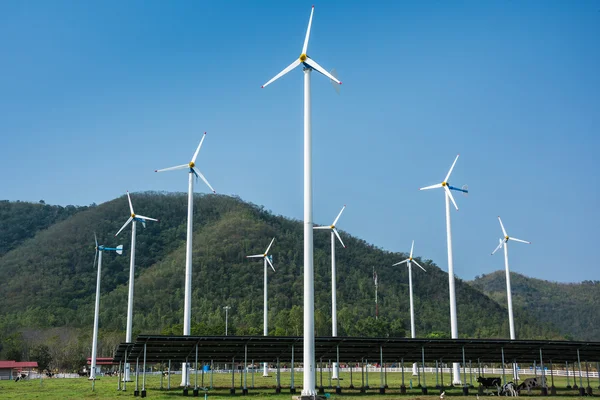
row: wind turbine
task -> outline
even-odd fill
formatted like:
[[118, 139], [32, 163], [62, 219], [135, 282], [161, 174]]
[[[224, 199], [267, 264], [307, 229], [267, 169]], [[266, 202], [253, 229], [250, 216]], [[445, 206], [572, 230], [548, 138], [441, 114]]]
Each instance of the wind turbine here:
[[508, 257], [508, 241], [510, 240], [527, 244], [531, 244], [531, 242], [511, 237], [507, 233], [499, 215], [498, 218], [504, 237], [503, 239], [499, 239], [499, 244], [494, 250], [491, 254], [495, 254], [500, 248], [504, 247], [505, 269], [506, 277], [507, 293], [508, 309], [509, 317], [510, 337], [511, 341], [516, 339], [514, 324], [513, 314], [512, 299], [511, 286], [509, 266]]
[[[193, 190], [194, 176], [199, 177], [203, 180], [213, 193], [216, 193], [203, 175], [196, 166], [196, 160], [206, 135], [206, 131], [204, 134], [190, 162], [182, 165], [157, 170], [154, 172], [161, 172], [186, 169], [189, 171], [188, 188], [188, 205], [187, 228], [186, 253], [185, 288], [184, 311], [183, 336], [190, 336], [191, 314], [191, 302], [192, 258], [192, 246], [193, 224]], [[189, 386], [189, 377], [187, 365], [183, 362], [182, 367], [182, 381], [181, 386]]]
[[[129, 192], [126, 192], [129, 204], [130, 212], [130, 216], [120, 229], [115, 235], [115, 238], [128, 224], [132, 223], [131, 253], [130, 260], [129, 283], [127, 317], [126, 338], [126, 342], [128, 343], [132, 342], [132, 317], [133, 307], [134, 285], [135, 261], [136, 231], [136, 224], [139, 220], [145, 228], [146, 221], [154, 221], [158, 222], [158, 219], [147, 217], [140, 215], [136, 215], [133, 208]], [[130, 381], [130, 365], [128, 362], [125, 366], [125, 371], [124, 381]]]
[[261, 87], [263, 88], [289, 72], [298, 66], [302, 64], [304, 75], [304, 269], [303, 273], [304, 279], [304, 302], [303, 306], [304, 312], [303, 335], [303, 359], [306, 370], [303, 376], [303, 388], [300, 396], [316, 396], [315, 373], [314, 311], [314, 285], [313, 230], [312, 183], [312, 159], [311, 108], [310, 83], [310, 73], [314, 69], [340, 85], [339, 80], [325, 70], [314, 60], [307, 56], [307, 51], [314, 9], [313, 5], [302, 51], [300, 57]]
[[[265, 251], [266, 253], [247, 256], [247, 258], [263, 258], [264, 268], [264, 299], [263, 322], [263, 335], [268, 337], [267, 303], [267, 265], [268, 263], [275, 273], [275, 270], [272, 261], [272, 256], [268, 256], [268, 253], [275, 239], [274, 237]], [[268, 365], [265, 361], [263, 371], [263, 377], [268, 377]]]
[[[450, 200], [458, 212], [458, 207], [452, 195], [451, 191], [456, 191], [468, 193], [467, 189], [454, 187], [449, 184], [449, 178], [460, 155], [457, 155], [452, 165], [445, 178], [441, 183], [421, 188], [419, 190], [425, 190], [439, 188], [443, 188], [445, 193], [446, 224], [447, 232], [448, 271], [449, 282], [449, 286], [451, 330], [451, 337], [454, 339], [458, 338], [457, 316], [456, 309], [455, 282], [453, 268], [452, 243], [450, 211]], [[460, 385], [460, 367], [459, 363], [453, 363], [453, 384]]]
[[92, 350], [91, 363], [90, 380], [95, 380], [97, 352], [98, 329], [99, 311], [100, 290], [101, 278], [102, 255], [104, 251], [114, 251], [119, 255], [121, 255], [123, 251], [123, 245], [120, 245], [115, 248], [110, 248], [103, 245], [98, 245], [96, 234], [94, 234], [95, 242], [95, 250], [94, 266], [96, 263], [96, 258], [98, 259], [97, 278], [94, 321]]
[[[406, 263], [408, 268], [409, 280], [409, 288], [410, 304], [411, 326], [411, 338], [416, 338], [414, 318], [413, 290], [412, 279], [412, 268], [411, 264], [414, 263], [421, 269], [426, 272], [426, 271], [417, 261], [413, 259], [414, 239], [412, 242], [410, 254], [409, 258], [400, 262], [393, 264], [393, 266], [400, 265]], [[417, 376], [417, 363], [413, 363], [413, 376]]]
[[[314, 229], [322, 229], [331, 230], [331, 250], [332, 272], [331, 276], [332, 280], [332, 336], [337, 338], [337, 308], [336, 287], [337, 283], [336, 276], [335, 251], [335, 237], [337, 237], [339, 241], [344, 248], [346, 247], [343, 242], [336, 228], [337, 223], [346, 206], [345, 204], [333, 222], [330, 226], [315, 226]], [[333, 374], [332, 379], [339, 379], [339, 366], [337, 362], [333, 362]]]

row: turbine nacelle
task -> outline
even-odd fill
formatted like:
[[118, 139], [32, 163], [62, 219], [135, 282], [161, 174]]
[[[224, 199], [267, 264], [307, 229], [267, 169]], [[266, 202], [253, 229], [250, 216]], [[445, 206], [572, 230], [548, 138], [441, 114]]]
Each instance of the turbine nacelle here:
[[498, 218], [504, 237], [503, 239], [499, 239], [499, 244], [494, 250], [491, 254], [492, 255], [494, 254], [505, 245], [507, 244], [509, 240], [510, 240], [527, 244], [531, 244], [531, 242], [520, 239], [514, 238], [515, 237], [510, 237], [507, 233], [500, 217], [499, 215]]
[[342, 82], [318, 64], [315, 60], [311, 58], [307, 55], [307, 51], [310, 35], [314, 10], [314, 5], [311, 10], [311, 13], [308, 26], [302, 51], [299, 57], [277, 75], [262, 86], [264, 88], [276, 80], [285, 75], [289, 72], [294, 69], [302, 63], [306, 68], [313, 69], [320, 73], [324, 75], [336, 83], [341, 84]]

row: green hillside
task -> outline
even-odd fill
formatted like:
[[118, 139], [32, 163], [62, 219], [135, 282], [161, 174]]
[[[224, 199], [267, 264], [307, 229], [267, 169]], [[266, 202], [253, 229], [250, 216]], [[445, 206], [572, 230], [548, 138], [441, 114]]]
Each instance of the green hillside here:
[[[92, 327], [96, 272], [94, 265], [94, 230], [98, 235], [100, 243], [111, 246], [123, 243], [126, 251], [122, 257], [108, 252], [103, 259], [100, 325], [106, 347], [100, 354], [109, 353], [111, 346], [124, 338], [126, 318], [130, 236], [129, 228], [116, 239], [114, 234], [128, 217], [127, 199], [123, 197], [83, 210], [62, 221], [55, 223], [0, 257], [0, 297], [3, 301], [0, 311], [0, 345], [4, 343], [4, 352], [27, 348], [28, 340], [59, 343], [68, 340], [84, 354]], [[230, 334], [262, 334], [263, 277], [262, 262], [245, 259], [245, 255], [263, 252], [272, 237], [276, 238], [272, 251], [276, 272], [269, 271], [269, 330], [271, 335], [296, 335], [302, 332], [302, 274], [303, 242], [301, 222], [272, 214], [261, 207], [244, 202], [238, 198], [218, 195], [195, 195], [194, 218], [192, 329], [196, 334], [223, 334], [225, 324], [223, 306], [232, 305], [229, 323]], [[160, 223], [149, 223], [147, 228], [138, 227], [134, 313], [134, 332], [180, 334], [183, 311], [187, 196], [183, 194], [133, 193], [132, 197], [136, 210], [145, 215], [160, 218]], [[342, 232], [347, 248], [337, 250], [338, 286], [338, 334], [352, 336], [405, 336], [410, 328], [407, 269], [390, 266], [407, 255], [387, 252]], [[448, 275], [429, 260], [419, 260], [428, 272], [415, 271], [414, 281], [417, 336], [449, 336]], [[471, 285], [457, 278], [459, 332], [464, 337], [508, 338], [508, 325], [504, 308]], [[330, 241], [328, 235], [315, 233], [315, 327], [317, 335], [331, 335]], [[528, 317], [517, 322], [521, 338], [559, 338], [558, 332], [544, 322], [538, 323]], [[372, 266], [377, 266], [379, 278], [379, 320], [374, 318]], [[47, 335], [53, 329], [61, 332]]]
[[[600, 300], [600, 281], [585, 281], [581, 283], [560, 283], [531, 278], [511, 271], [511, 282], [513, 303], [518, 313], [524, 311], [540, 320], [547, 322], [559, 329], [562, 334], [569, 338], [580, 340], [600, 341], [600, 313], [598, 307]], [[502, 305], [506, 305], [506, 283], [504, 270], [496, 272], [476, 278], [472, 283], [474, 287], [480, 290]], [[517, 338], [524, 338], [525, 334], [518, 329]]]

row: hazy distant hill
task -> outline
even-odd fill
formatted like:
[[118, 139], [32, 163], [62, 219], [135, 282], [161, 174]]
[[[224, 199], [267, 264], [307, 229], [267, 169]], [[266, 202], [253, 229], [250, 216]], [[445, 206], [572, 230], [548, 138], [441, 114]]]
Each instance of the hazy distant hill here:
[[[129, 228], [117, 238], [113, 236], [129, 215], [127, 200], [124, 196], [101, 205], [82, 209], [65, 218], [41, 224], [36, 213], [23, 213], [18, 202], [8, 204], [19, 216], [3, 214], [9, 229], [14, 229], [8, 221], [36, 227], [34, 236], [27, 240], [11, 240], [13, 249], [0, 256], [0, 299], [0, 340], [26, 328], [33, 338], [32, 330], [56, 327], [83, 328], [85, 333], [91, 331], [96, 277], [94, 258], [94, 231], [103, 245], [125, 244], [124, 256], [107, 253], [103, 259], [100, 327], [105, 332], [115, 331], [118, 338], [124, 335], [126, 317], [130, 235]], [[194, 212], [193, 332], [200, 334], [223, 334], [224, 328], [223, 305], [232, 305], [229, 323], [230, 334], [262, 334], [263, 279], [262, 262], [245, 259], [245, 255], [263, 252], [272, 237], [276, 237], [272, 250], [276, 272], [269, 271], [269, 334], [294, 335], [302, 333], [302, 286], [303, 234], [301, 222], [272, 214], [259, 206], [244, 202], [238, 198], [218, 195], [195, 195]], [[137, 212], [160, 219], [161, 223], [149, 223], [145, 229], [138, 225], [134, 314], [134, 332], [181, 332], [183, 309], [187, 196], [183, 194], [135, 193], [131, 195]], [[391, 265], [407, 255], [387, 252], [342, 232], [347, 248], [337, 250], [338, 286], [338, 335], [361, 336], [405, 336], [410, 325], [407, 269]], [[415, 271], [414, 281], [417, 336], [449, 336], [448, 277], [431, 260], [420, 260], [428, 272]], [[508, 325], [505, 308], [469, 284], [457, 278], [459, 334], [464, 337], [508, 338]], [[315, 233], [315, 327], [318, 335], [331, 335], [330, 235]], [[561, 337], [559, 333], [542, 319], [526, 316], [517, 321], [521, 338]], [[374, 318], [374, 287], [372, 277], [372, 266], [377, 266], [379, 278], [379, 320]], [[28, 204], [34, 209], [50, 207]]]
[[[600, 341], [600, 281], [585, 281], [581, 283], [558, 283], [527, 277], [517, 273], [511, 272], [511, 282], [514, 305], [543, 321], [549, 322], [559, 329], [561, 333], [571, 338], [581, 340]], [[498, 271], [476, 278], [471, 284], [502, 305], [506, 305], [506, 283], [504, 271]], [[522, 334], [518, 332], [518, 338], [522, 338]]]

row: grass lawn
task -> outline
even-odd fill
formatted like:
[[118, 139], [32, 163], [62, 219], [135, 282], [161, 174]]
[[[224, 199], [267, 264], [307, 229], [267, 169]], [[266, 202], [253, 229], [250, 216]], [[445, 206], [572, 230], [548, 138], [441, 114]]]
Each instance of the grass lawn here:
[[[92, 383], [85, 378], [28, 380], [18, 382], [10, 381], [0, 381], [0, 399], [38, 399], [134, 398], [135, 382], [128, 382], [126, 391], [117, 391], [118, 377], [103, 377], [96, 381], [94, 391], [92, 391]], [[370, 387], [366, 394], [361, 394], [358, 389], [361, 386], [361, 374], [353, 373], [353, 382], [356, 389], [350, 391], [350, 373], [340, 373], [342, 379], [340, 385], [343, 391], [342, 395], [335, 395], [335, 381], [332, 382], [333, 388], [329, 389], [329, 373], [323, 372], [323, 384], [331, 399], [356, 398], [363, 400], [379, 399], [383, 400], [398, 399], [439, 399], [439, 389], [435, 389], [436, 375], [427, 373], [425, 377], [429, 393], [425, 397], [417, 386], [417, 377], [412, 377], [408, 371], [405, 375], [405, 384], [407, 388], [407, 395], [401, 395], [399, 390], [402, 380], [401, 373], [388, 373], [387, 380], [388, 388], [385, 395], [379, 395], [380, 372], [370, 372], [368, 379]], [[282, 391], [280, 395], [275, 394], [276, 379], [274, 375], [264, 379], [259, 372], [254, 377], [255, 389], [251, 388], [252, 377], [248, 374], [249, 397], [257, 399], [292, 399], [289, 389], [291, 377], [289, 371], [281, 374]], [[178, 387], [181, 379], [180, 375], [171, 375], [171, 390], [167, 390], [167, 378], [163, 379], [162, 386], [160, 376], [147, 375], [146, 380], [147, 397], [153, 399], [167, 399], [182, 398], [182, 389]], [[217, 373], [213, 375], [213, 389], [208, 391], [208, 399], [224, 399], [243, 398], [241, 391], [243, 375], [236, 373], [235, 378], [236, 395], [228, 393], [231, 386], [231, 374]], [[578, 397], [578, 391], [564, 389], [567, 383], [566, 378], [555, 378], [555, 385], [560, 396]], [[475, 398], [476, 388], [469, 389], [471, 396], [462, 396], [462, 388], [445, 388], [446, 395], [454, 400]], [[297, 393], [301, 393], [302, 373], [295, 373]], [[598, 380], [590, 380], [595, 397], [599, 397]], [[540, 398], [540, 389], [532, 391], [531, 395], [522, 392], [522, 397], [532, 397]], [[205, 386], [210, 386], [210, 375], [205, 373], [204, 380]], [[447, 386], [450, 381], [450, 375], [444, 375], [444, 382]], [[192, 374], [190, 378], [193, 388], [196, 375]], [[317, 386], [320, 386], [320, 375], [317, 374]], [[198, 375], [198, 385], [201, 386], [201, 374]], [[141, 391], [142, 379], [140, 375], [139, 384]], [[412, 379], [413, 389], [408, 388]], [[205, 397], [201, 390], [199, 398]], [[583, 382], [587, 388], [587, 382], [584, 377]], [[548, 375], [548, 384], [552, 383]], [[192, 397], [191, 389], [188, 397]], [[441, 383], [441, 376], [437, 379]], [[468, 383], [471, 377], [467, 376]]]

